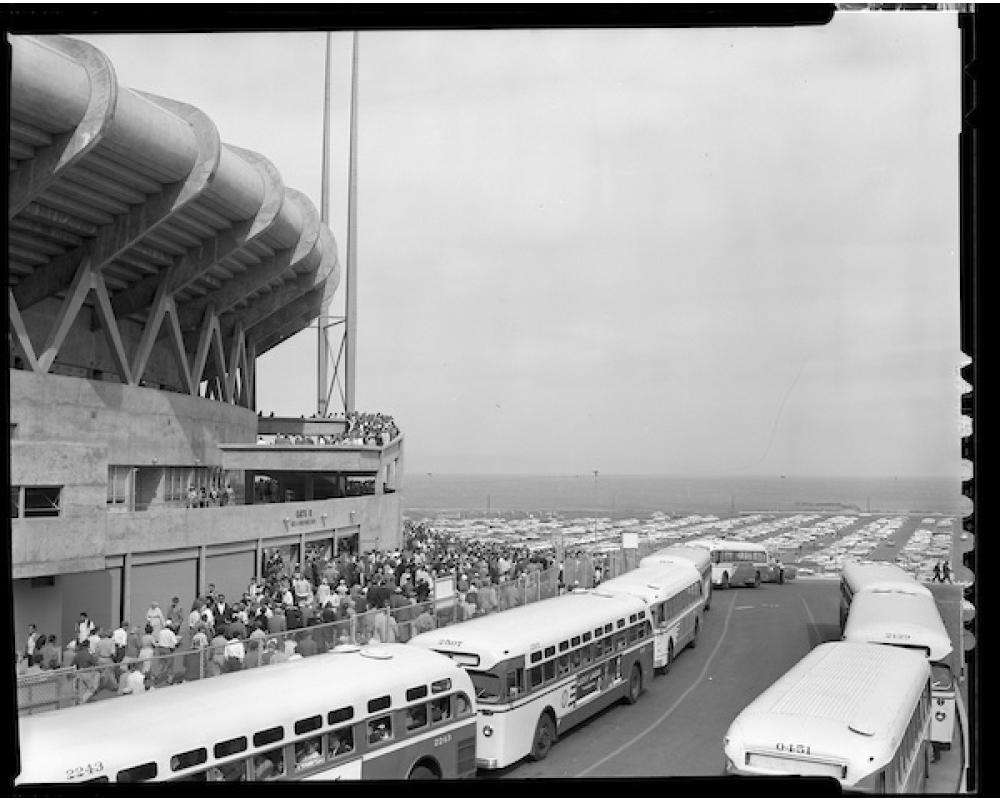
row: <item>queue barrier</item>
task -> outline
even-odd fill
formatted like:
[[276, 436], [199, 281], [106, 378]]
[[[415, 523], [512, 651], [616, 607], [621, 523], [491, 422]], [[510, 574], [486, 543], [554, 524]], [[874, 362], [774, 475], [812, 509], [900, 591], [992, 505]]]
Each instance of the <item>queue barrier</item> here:
[[226, 657], [226, 644], [212, 644], [202, 649], [144, 652], [126, 664], [124, 658], [81, 669], [73, 667], [35, 671], [17, 676], [18, 714], [26, 715], [130, 695], [122, 693], [129, 669], [140, 671], [151, 689], [157, 690], [187, 681], [200, 680], [328, 651], [339, 644], [361, 645], [376, 642], [406, 642], [417, 633], [558, 595], [558, 568], [526, 573], [517, 579], [477, 592], [476, 603], [461, 603], [457, 594], [445, 601], [429, 601], [395, 608], [370, 610], [341, 620], [239, 640], [245, 652], [242, 659]]

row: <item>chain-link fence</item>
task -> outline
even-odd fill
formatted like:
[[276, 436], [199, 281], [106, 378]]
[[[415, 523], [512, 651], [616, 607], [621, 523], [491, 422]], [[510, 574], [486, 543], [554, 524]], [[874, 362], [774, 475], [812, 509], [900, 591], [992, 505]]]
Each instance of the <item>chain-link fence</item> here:
[[559, 593], [558, 567], [547, 570], [526, 572], [516, 579], [499, 585], [489, 585], [444, 599], [388, 609], [372, 610], [341, 620], [288, 631], [261, 633], [239, 640], [223, 641], [218, 637], [201, 649], [141, 651], [138, 657], [124, 658], [81, 669], [72, 667], [49, 670], [18, 676], [18, 710], [20, 714], [30, 714], [162, 688], [186, 681], [198, 680], [325, 652], [340, 644], [364, 645], [374, 642], [405, 642], [418, 633], [555, 596]]

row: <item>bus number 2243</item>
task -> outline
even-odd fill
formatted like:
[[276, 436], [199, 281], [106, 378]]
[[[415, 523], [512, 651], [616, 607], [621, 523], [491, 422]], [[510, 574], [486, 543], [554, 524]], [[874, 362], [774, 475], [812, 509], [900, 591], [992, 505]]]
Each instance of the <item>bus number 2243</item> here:
[[452, 740], [452, 734], [443, 734], [445, 735], [438, 736], [434, 738], [433, 747], [439, 747], [448, 743]]

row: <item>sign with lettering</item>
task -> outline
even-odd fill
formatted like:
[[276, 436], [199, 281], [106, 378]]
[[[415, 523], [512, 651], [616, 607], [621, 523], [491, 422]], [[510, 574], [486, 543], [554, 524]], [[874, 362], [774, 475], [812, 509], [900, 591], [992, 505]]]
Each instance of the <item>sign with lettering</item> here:
[[314, 514], [313, 509], [307, 507], [295, 509], [290, 517], [285, 517], [285, 525], [287, 530], [315, 527], [319, 525], [320, 521], [320, 517]]

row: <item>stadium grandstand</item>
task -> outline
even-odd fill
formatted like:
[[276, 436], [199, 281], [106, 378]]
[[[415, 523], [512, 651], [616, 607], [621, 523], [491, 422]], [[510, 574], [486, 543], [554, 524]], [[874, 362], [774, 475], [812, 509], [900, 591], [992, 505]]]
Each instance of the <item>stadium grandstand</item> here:
[[288, 186], [265, 156], [222, 141], [213, 121], [181, 99], [157, 96], [120, 85], [108, 57], [89, 44], [63, 36], [11, 36], [8, 277], [12, 596], [15, 632], [36, 628], [71, 642], [82, 610], [102, 627], [141, 617], [152, 601], [203, 596], [209, 586], [237, 598], [276, 552], [289, 563], [302, 563], [306, 552], [385, 550], [400, 546], [403, 438], [391, 418], [320, 415], [310, 418], [274, 417], [255, 408], [255, 359], [312, 323], [338, 287], [340, 271], [335, 240], [308, 198]]

